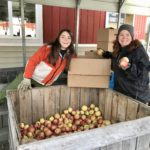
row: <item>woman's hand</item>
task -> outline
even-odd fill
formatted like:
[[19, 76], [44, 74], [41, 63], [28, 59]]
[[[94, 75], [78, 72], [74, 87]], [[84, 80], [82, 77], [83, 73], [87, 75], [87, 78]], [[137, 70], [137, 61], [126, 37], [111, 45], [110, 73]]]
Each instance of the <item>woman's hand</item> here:
[[18, 90], [26, 91], [27, 90], [32, 88], [31, 85], [31, 79], [24, 78], [18, 86]]
[[121, 58], [119, 62], [119, 66], [124, 70], [128, 69], [130, 66], [129, 59], [126, 57], [122, 57], [124, 58]]

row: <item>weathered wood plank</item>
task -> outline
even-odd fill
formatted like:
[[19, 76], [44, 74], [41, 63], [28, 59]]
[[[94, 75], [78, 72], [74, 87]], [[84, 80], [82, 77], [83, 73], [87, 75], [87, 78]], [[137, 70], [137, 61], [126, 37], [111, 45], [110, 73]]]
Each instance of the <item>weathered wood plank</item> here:
[[18, 132], [18, 130], [16, 118], [15, 113], [14, 115], [13, 102], [11, 100], [10, 95], [7, 96], [8, 111], [9, 112], [8, 119], [9, 134], [9, 139], [10, 143], [9, 141], [11, 147], [9, 147], [13, 150], [17, 150], [16, 149], [19, 144], [20, 138], [21, 137]]
[[99, 148], [99, 150], [107, 150], [107, 146]]
[[59, 102], [60, 108], [60, 112], [64, 112], [62, 111], [64, 110], [70, 106], [70, 88], [69, 88], [66, 86], [61, 86], [60, 97], [60, 104]]
[[[33, 89], [32, 92], [32, 102], [31, 100], [32, 105], [31, 110], [32, 110], [30, 116], [27, 117], [30, 118], [34, 121], [31, 122], [36, 122], [38, 120], [42, 117], [44, 117], [44, 90], [43, 92], [44, 88], [35, 88], [37, 89]], [[30, 101], [29, 102], [30, 104]]]
[[137, 143], [136, 150], [149, 150], [150, 148], [150, 133], [148, 134], [143, 135], [139, 137], [138, 136]]
[[105, 89], [101, 89], [100, 91], [99, 89], [99, 107], [102, 112], [102, 115], [104, 115], [105, 109], [105, 104], [106, 90]]
[[99, 104], [99, 89], [92, 88], [94, 89], [90, 89], [90, 105], [92, 103], [96, 105], [97, 107]]
[[49, 117], [53, 115], [54, 115], [55, 111], [55, 106], [56, 104], [55, 99], [56, 101], [55, 96], [55, 94], [54, 94], [56, 91], [54, 87], [49, 88], [48, 86], [46, 89], [45, 87], [44, 98], [44, 109], [45, 107], [44, 112], [44, 117]]
[[144, 116], [149, 116], [150, 114], [150, 106], [147, 105], [139, 102], [139, 110], [137, 116], [137, 118], [146, 117]]
[[109, 90], [106, 90], [107, 93], [105, 99], [105, 107], [104, 118], [110, 120], [111, 119], [111, 115], [112, 109], [111, 111], [112, 105], [112, 101], [113, 97], [112, 99], [113, 95], [113, 92], [112, 91], [108, 89]]
[[138, 110], [138, 106], [139, 104], [131, 99], [129, 98], [128, 97], [127, 109], [126, 118], [127, 122], [128, 120], [132, 120], [136, 119]]
[[118, 93], [115, 93], [114, 91], [113, 95], [112, 106], [112, 112], [111, 119], [112, 123], [116, 123], [117, 122], [116, 118], [117, 118], [118, 104], [119, 98], [118, 97]]
[[126, 117], [126, 113], [127, 103], [127, 99], [128, 101], [127, 97], [121, 94], [119, 94], [118, 100], [119, 98], [118, 105], [117, 118], [117, 122], [120, 122], [125, 121]]
[[[54, 88], [53, 86], [54, 90], [53, 93], [54, 91], [55, 103], [55, 113], [60, 113], [61, 111], [61, 107], [60, 103], [61, 99], [61, 91], [62, 87], [60, 86], [54, 86]], [[53, 113], [53, 115], [54, 115], [54, 114]]]
[[70, 98], [70, 103], [71, 107], [75, 110], [79, 109], [79, 106], [80, 102], [79, 104], [80, 98], [80, 90], [82, 89], [78, 88], [69, 88], [71, 89]]
[[111, 144], [107, 146], [107, 150], [121, 150], [122, 148], [122, 142], [116, 142], [118, 143]]
[[81, 88], [80, 99], [80, 108], [82, 105], [86, 105], [89, 106], [90, 104], [90, 89], [88, 88]]
[[133, 139], [129, 139], [122, 142], [122, 150], [135, 150], [136, 148], [136, 140], [137, 142], [136, 138], [131, 138]]
[[[19, 118], [20, 122], [23, 122], [31, 124], [32, 122], [32, 102], [31, 104], [32, 97], [31, 90], [30, 90], [23, 92], [24, 91], [19, 91], [19, 113], [20, 117]], [[34, 92], [34, 88], [32, 91]]]

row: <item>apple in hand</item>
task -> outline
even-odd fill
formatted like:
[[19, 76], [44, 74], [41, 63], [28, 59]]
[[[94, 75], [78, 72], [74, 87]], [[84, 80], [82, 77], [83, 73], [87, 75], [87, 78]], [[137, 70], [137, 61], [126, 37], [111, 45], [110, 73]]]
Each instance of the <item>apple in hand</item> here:
[[127, 57], [123, 57], [120, 61], [120, 67], [123, 69], [127, 69], [129, 64], [129, 59]]

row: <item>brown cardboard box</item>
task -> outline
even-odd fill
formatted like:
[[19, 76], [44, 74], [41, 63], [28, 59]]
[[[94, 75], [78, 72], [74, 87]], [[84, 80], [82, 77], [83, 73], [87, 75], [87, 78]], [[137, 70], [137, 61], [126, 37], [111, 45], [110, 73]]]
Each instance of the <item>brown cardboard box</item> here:
[[112, 29], [106, 28], [104, 29], [99, 29], [97, 37], [97, 41], [113, 42], [116, 38], [117, 33], [117, 29]]
[[103, 59], [81, 58], [73, 58], [71, 61], [70, 66], [70, 70], [69, 70], [71, 73], [72, 74], [89, 75], [110, 75], [111, 64], [111, 60], [109, 59]]
[[101, 56], [97, 55], [96, 50], [92, 50], [88, 51], [85, 51], [85, 57], [88, 58], [101, 58]]
[[107, 51], [111, 51], [112, 53], [113, 49], [113, 42], [108, 42], [98, 41], [97, 44], [97, 49], [101, 48], [102, 49]]
[[107, 88], [109, 87], [110, 69], [111, 69], [111, 60], [109, 59], [104, 59], [80, 58], [75, 58], [71, 60], [70, 69], [69, 73], [68, 74], [68, 86], [71, 87], [82, 87]]
[[108, 88], [109, 86], [109, 76], [92, 75], [83, 75], [71, 74], [71, 72], [69, 72], [68, 75], [68, 86], [71, 87], [82, 87], [97, 88]]

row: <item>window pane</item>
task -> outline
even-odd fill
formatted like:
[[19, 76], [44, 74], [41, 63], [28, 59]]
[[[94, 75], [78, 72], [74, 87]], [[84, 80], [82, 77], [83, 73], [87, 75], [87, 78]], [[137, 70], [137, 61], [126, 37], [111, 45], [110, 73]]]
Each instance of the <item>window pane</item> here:
[[8, 14], [8, 2], [5, 0], [1, 0], [0, 3], [0, 35], [9, 35], [10, 34], [9, 31], [10, 33], [9, 29]]
[[[25, 33], [26, 37], [35, 37], [36, 33], [35, 35], [35, 4], [29, 4], [25, 3], [24, 6], [24, 12], [25, 10], [24, 15], [25, 31]], [[12, 18], [13, 24], [13, 35], [16, 36], [21, 36], [21, 13], [20, 6], [19, 2], [13, 2], [12, 8], [13, 10], [13, 20]]]
[[35, 37], [36, 35], [36, 31], [35, 27], [36, 29], [35, 20], [35, 4], [30, 4], [26, 3], [25, 6], [25, 10], [24, 8], [25, 12], [25, 33], [27, 37]]
[[12, 15], [13, 13], [12, 17], [13, 31], [13, 36], [20, 36], [21, 34], [21, 18], [20, 7], [18, 6], [20, 6], [19, 2], [16, 2], [12, 1], [12, 11], [13, 11]]

